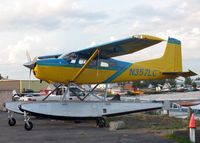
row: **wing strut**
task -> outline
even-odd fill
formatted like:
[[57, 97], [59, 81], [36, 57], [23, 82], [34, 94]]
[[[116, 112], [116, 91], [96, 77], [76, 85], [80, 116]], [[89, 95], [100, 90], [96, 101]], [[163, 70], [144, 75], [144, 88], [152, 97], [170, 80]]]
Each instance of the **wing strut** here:
[[[99, 84], [96, 84], [90, 92], [89, 90], [89, 93], [81, 100], [83, 101], [94, 91]], [[95, 97], [96, 97], [96, 96], [95, 95]]]
[[[76, 74], [72, 80], [72, 82], [71, 80], [68, 84], [68, 88], [65, 94], [64, 95], [62, 100], [64, 100], [66, 96], [69, 91], [68, 92], [70, 85], [70, 84], [74, 83], [82, 73], [92, 61], [96, 56], [98, 53], [99, 55], [99, 51], [97, 48], [95, 51], [86, 62]], [[82, 101], [99, 85], [98, 83], [92, 90], [92, 91], [89, 92], [83, 99], [77, 96], [78, 99]]]
[[74, 77], [72, 81], [71, 82], [77, 81], [76, 80], [86, 68], [92, 61], [96, 56], [99, 52], [99, 51], [97, 48], [94, 53], [92, 55], [86, 62], [83, 66], [77, 73]]
[[46, 97], [41, 100], [44, 101], [55, 91], [60, 87], [63, 85], [61, 84], [59, 84], [54, 90], [49, 93]]

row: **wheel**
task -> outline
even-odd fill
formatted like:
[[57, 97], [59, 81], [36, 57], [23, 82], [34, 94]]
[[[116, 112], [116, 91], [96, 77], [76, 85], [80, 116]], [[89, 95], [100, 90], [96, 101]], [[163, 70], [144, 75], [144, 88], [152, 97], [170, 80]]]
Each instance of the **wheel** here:
[[96, 120], [97, 126], [97, 127], [101, 128], [106, 127], [106, 120], [103, 118], [99, 118]]
[[10, 118], [8, 121], [9, 126], [13, 126], [17, 123], [16, 122], [15, 118]]
[[24, 126], [25, 130], [29, 131], [32, 130], [33, 126], [33, 123], [30, 121], [29, 120], [27, 124], [26, 122]]

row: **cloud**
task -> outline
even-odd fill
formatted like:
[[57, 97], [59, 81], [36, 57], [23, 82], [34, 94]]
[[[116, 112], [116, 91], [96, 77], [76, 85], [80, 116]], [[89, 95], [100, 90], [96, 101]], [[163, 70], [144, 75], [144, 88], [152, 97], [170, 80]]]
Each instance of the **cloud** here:
[[[40, 37], [35, 35], [36, 36], [25, 36], [24, 39], [20, 40], [14, 44], [8, 44], [8, 46], [1, 51], [2, 56], [1, 57], [1, 64], [21, 64], [25, 62], [26, 62], [26, 56], [25, 52], [26, 50], [31, 51], [35, 51], [34, 54], [37, 54], [35, 53], [38, 49], [36, 48], [38, 47], [37, 45], [41, 42], [41, 38]], [[37, 53], [38, 55], [38, 52]]]
[[160, 22], [162, 20], [158, 17], [156, 16], [152, 18], [152, 22]]
[[[92, 44], [102, 44], [114, 40], [129, 37], [135, 34], [147, 34], [156, 36], [167, 39], [168, 36], [180, 39], [182, 42], [183, 61], [195, 59], [194, 61], [197, 62], [200, 54], [199, 45], [199, 41], [200, 31], [199, 27], [200, 23], [200, 2], [196, 0], [187, 1], [175, 0], [170, 1], [166, 0], [161, 1], [157, 0], [150, 1], [142, 0], [138, 1], [126, 0], [122, 2], [113, 0], [109, 1], [105, 0], [100, 1], [84, 0], [78, 0], [74, 1], [70, 0], [18, 0], [8, 1], [0, 0], [0, 11], [1, 15], [0, 20], [0, 44], [1, 46], [0, 69], [4, 74], [8, 73], [11, 78], [28, 78], [20, 72], [27, 70], [22, 65], [26, 60], [25, 50], [28, 49], [32, 57], [44, 55], [69, 52], [86, 48]], [[122, 57], [120, 59], [133, 62], [136, 61], [158, 57], [163, 54], [165, 44], [157, 45], [133, 54]], [[15, 71], [10, 70], [15, 68]], [[184, 62], [187, 64], [190, 62]]]
[[192, 34], [199, 35], [200, 33], [200, 29], [196, 27], [192, 29]]
[[56, 1], [50, 0], [51, 1], [47, 0], [42, 1], [38, 0], [32, 0], [28, 1], [24, 0], [18, 1], [19, 0], [14, 0], [12, 3], [8, 2], [4, 2], [0, 3], [0, 13], [2, 13], [1, 17], [0, 18], [0, 28], [4, 29], [6, 27], [8, 31], [8, 29], [15, 30], [23, 28], [27, 29], [32, 28], [38, 29], [41, 30], [47, 30], [47, 31], [56, 29], [61, 28], [64, 24], [69, 23], [74, 21], [81, 24], [87, 24], [104, 19], [108, 16], [104, 13], [96, 11], [95, 12], [89, 11], [86, 10], [79, 5], [78, 2], [73, 2], [69, 0], [60, 0]]

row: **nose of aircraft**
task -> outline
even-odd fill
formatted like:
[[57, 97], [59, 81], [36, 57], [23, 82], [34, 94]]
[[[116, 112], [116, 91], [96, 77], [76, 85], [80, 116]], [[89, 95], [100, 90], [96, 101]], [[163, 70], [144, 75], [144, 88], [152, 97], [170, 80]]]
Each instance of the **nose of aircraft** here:
[[28, 68], [31, 69], [33, 69], [36, 63], [36, 61], [32, 61], [28, 62], [23, 64], [23, 65]]
[[24, 66], [30, 69], [33, 69], [35, 66], [37, 61], [37, 57], [36, 57], [32, 60], [29, 59], [29, 61], [23, 64]]
[[28, 62], [24, 63], [23, 65], [31, 70], [34, 69], [35, 66], [37, 61], [37, 57], [35, 57], [32, 61], [29, 53], [26, 49], [26, 54]]

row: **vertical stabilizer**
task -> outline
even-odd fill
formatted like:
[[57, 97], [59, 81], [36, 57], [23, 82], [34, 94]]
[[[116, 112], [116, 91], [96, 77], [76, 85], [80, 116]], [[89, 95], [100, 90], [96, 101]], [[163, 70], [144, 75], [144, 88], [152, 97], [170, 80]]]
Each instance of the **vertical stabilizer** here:
[[163, 72], [182, 72], [182, 61], [181, 46], [181, 42], [179, 40], [172, 38], [168, 38], [168, 39], [165, 51], [163, 56], [159, 58], [146, 61], [135, 63], [135, 64], [146, 67], [151, 68], [153, 68], [158, 69]]
[[164, 55], [161, 58], [162, 62], [163, 61], [165, 68], [166, 66], [165, 71], [172, 72], [182, 72], [182, 59], [181, 46], [181, 42], [178, 40], [173, 38], [169, 38], [168, 41], [165, 51]]

